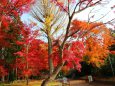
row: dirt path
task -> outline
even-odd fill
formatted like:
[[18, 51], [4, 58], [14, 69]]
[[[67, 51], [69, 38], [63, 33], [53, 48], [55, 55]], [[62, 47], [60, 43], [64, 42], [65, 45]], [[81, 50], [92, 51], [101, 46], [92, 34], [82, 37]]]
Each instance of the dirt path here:
[[82, 80], [78, 81], [80, 80], [72, 80], [74, 81], [70, 81], [70, 86], [115, 86], [115, 83], [102, 82], [97, 81], [90, 83], [87, 82]]

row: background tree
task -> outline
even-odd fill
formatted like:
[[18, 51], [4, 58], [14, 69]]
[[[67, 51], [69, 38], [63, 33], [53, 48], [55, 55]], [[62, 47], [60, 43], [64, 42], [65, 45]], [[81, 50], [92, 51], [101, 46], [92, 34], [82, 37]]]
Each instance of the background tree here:
[[[3, 61], [4, 59], [4, 64], [0, 65], [1, 67], [2, 65], [1, 69], [5, 68], [6, 69], [10, 69], [9, 67], [9, 63], [16, 58], [13, 54], [13, 53], [18, 51], [20, 49], [19, 46], [17, 46], [15, 42], [18, 40], [20, 40], [21, 36], [20, 33], [22, 29], [23, 31], [23, 24], [20, 19], [20, 17], [24, 11], [25, 12], [28, 11], [29, 8], [27, 7], [31, 5], [29, 4], [34, 2], [31, 0], [0, 0], [0, 56], [1, 54], [0, 60]], [[2, 76], [2, 80], [4, 81], [4, 73]], [[9, 71], [9, 75], [11, 74]], [[8, 70], [7, 73], [8, 75]]]
[[39, 75], [41, 70], [46, 69], [47, 69], [47, 64], [46, 66], [47, 60], [47, 44], [46, 44], [42, 41], [35, 38], [38, 36], [38, 30], [32, 31], [28, 28], [29, 29], [25, 28], [27, 29], [23, 31], [22, 34], [23, 38], [19, 41], [16, 42], [17, 44], [22, 46], [21, 50], [15, 53], [15, 55], [21, 56], [19, 57], [21, 58], [17, 58], [16, 61], [17, 61], [15, 67], [17, 67], [18, 77], [24, 78], [23, 77], [25, 76], [27, 83], [28, 86], [28, 80], [30, 76], [34, 76], [37, 75], [35, 76]]

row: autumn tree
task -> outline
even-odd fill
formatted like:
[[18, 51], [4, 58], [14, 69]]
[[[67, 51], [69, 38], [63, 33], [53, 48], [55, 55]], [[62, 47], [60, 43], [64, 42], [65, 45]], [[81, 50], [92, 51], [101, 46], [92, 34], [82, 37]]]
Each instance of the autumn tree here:
[[[102, 23], [92, 22], [88, 21], [80, 21], [76, 19], [73, 18], [75, 15], [81, 12], [90, 7], [104, 3], [103, 2], [103, 0], [77, 0], [38, 0], [37, 1], [33, 6], [31, 10], [31, 13], [34, 18], [39, 22], [41, 26], [41, 30], [47, 39], [48, 45], [48, 59], [49, 73], [49, 77], [43, 81], [42, 86], [46, 86], [46, 84], [50, 81], [54, 80], [57, 75], [60, 71], [64, 65], [69, 65], [67, 66], [73, 67], [78, 69], [80, 68], [80, 64], [79, 63], [84, 55], [88, 55], [92, 63], [96, 63], [98, 61], [102, 62], [106, 56], [108, 52], [107, 47], [112, 44], [107, 42], [109, 40], [111, 41], [110, 33], [106, 26]], [[57, 47], [57, 56], [54, 56], [54, 47]], [[57, 64], [57, 66], [54, 66], [54, 62], [56, 58], [57, 59], [60, 61]], [[83, 52], [87, 51], [86, 52], [86, 53]], [[93, 52], [97, 51], [96, 52], [96, 53]], [[103, 49], [103, 53], [102, 51]]]
[[17, 71], [18, 77], [23, 77], [21, 78], [25, 77], [27, 82], [27, 86], [28, 84], [28, 80], [30, 76], [35, 76], [36, 74], [36, 76], [40, 74], [40, 71], [44, 69], [48, 69], [47, 62], [48, 59], [47, 58], [48, 54], [47, 56], [47, 44], [44, 42], [40, 40], [36, 39], [37, 35], [38, 37], [38, 32], [40, 31], [36, 30], [32, 31], [29, 26], [27, 29], [26, 26], [24, 31], [22, 31], [22, 39], [20, 41], [16, 41], [16, 44], [21, 46], [21, 50], [15, 53], [14, 54], [20, 57], [16, 59], [16, 62], [14, 66], [17, 67]]
[[[30, 4], [33, 3], [33, 0], [0, 0], [0, 54], [1, 58], [0, 56], [0, 61], [2, 61], [5, 63], [1, 65], [0, 66], [2, 66], [0, 70], [1, 71], [5, 71], [2, 69], [5, 69], [6, 64], [13, 60], [15, 58], [16, 58], [13, 54], [15, 51], [16, 53], [19, 47], [16, 45], [15, 41], [20, 39], [21, 38], [20, 33], [22, 29], [23, 31], [23, 26], [24, 26], [20, 19], [20, 17], [22, 14], [23, 13], [27, 11], [28, 11]], [[1, 72], [2, 76], [3, 82], [4, 80], [4, 74], [2, 73]], [[8, 73], [7, 74], [8, 76]]]

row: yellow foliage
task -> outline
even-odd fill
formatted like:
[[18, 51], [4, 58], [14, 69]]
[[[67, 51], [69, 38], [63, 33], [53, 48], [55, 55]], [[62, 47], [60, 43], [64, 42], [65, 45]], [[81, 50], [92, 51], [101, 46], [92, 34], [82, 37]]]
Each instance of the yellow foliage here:
[[45, 26], [46, 31], [50, 32], [51, 30], [51, 24], [53, 20], [54, 17], [53, 14], [48, 15], [50, 16], [46, 16], [44, 24]]

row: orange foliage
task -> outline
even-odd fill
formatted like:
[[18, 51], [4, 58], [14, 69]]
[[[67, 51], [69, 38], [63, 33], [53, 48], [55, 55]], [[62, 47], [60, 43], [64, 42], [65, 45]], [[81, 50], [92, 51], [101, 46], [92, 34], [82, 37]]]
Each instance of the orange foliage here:
[[85, 56], [89, 57], [87, 58], [89, 63], [92, 63], [96, 65], [97, 66], [99, 66], [103, 64], [104, 63], [104, 59], [108, 56], [109, 52], [108, 47], [112, 45], [113, 41], [112, 37], [111, 36], [110, 31], [103, 23], [99, 22], [100, 23], [94, 22], [96, 23], [83, 21], [78, 20], [74, 20], [72, 23], [72, 25], [70, 29], [71, 30], [70, 33], [74, 33], [75, 31], [79, 31], [75, 34], [73, 35], [77, 35], [79, 38], [80, 39], [84, 39], [86, 50]]
[[73, 20], [71, 30], [90, 30], [98, 26], [102, 25], [102, 23], [91, 23], [84, 21], [77, 20]]
[[104, 59], [108, 56], [109, 52], [108, 48], [111, 44], [112, 46], [112, 37], [111, 37], [109, 29], [104, 26], [106, 25], [102, 25], [100, 26], [99, 26], [95, 28], [94, 28], [88, 33], [87, 37], [88, 37], [86, 41], [86, 50], [87, 50], [86, 54], [89, 58], [89, 62], [95, 64], [97, 66], [99, 66], [103, 64], [104, 63]]

